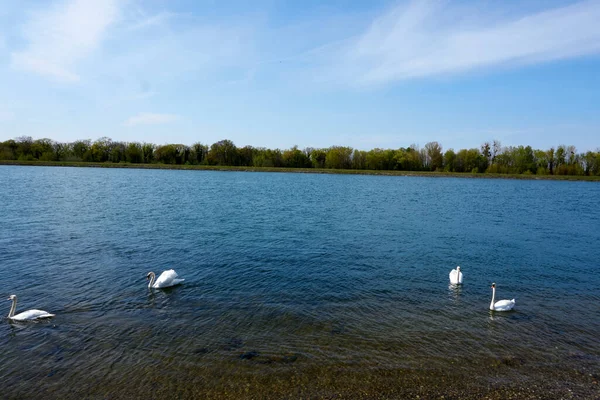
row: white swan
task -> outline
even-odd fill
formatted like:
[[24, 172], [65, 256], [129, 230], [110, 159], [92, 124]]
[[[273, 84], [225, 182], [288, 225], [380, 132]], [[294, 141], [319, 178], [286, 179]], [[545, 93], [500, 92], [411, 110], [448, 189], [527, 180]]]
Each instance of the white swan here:
[[54, 317], [55, 315], [42, 310], [37, 310], [35, 309], [22, 312], [14, 316], [16, 310], [17, 300], [17, 295], [11, 295], [7, 300], [11, 300], [12, 304], [7, 318], [18, 321], [25, 321], [46, 318]]
[[158, 288], [156, 289], [170, 287], [178, 284], [184, 281], [184, 279], [178, 279], [178, 275], [172, 268], [171, 270], [163, 271], [157, 280], [154, 272], [149, 272], [147, 275], [147, 280], [149, 280], [148, 288]]
[[455, 270], [454, 268], [449, 274], [450, 283], [453, 284], [462, 284], [463, 282], [463, 275], [461, 271], [460, 273], [460, 266], [457, 266]]
[[497, 311], [508, 311], [512, 309], [515, 305], [515, 299], [509, 300], [502, 300], [495, 302], [495, 298], [496, 284], [494, 283], [493, 282], [491, 287], [493, 291], [492, 298], [490, 305], [490, 310]]

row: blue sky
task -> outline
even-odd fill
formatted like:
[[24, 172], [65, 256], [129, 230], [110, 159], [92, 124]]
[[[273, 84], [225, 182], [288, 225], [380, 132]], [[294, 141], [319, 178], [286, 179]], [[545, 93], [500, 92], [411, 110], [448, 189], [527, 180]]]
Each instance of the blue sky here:
[[239, 146], [249, 145], [269, 148], [349, 146], [360, 149], [405, 147], [437, 140], [446, 149], [479, 147], [484, 141], [500, 140], [503, 145], [527, 145], [544, 149], [562, 144], [575, 145], [580, 152], [600, 148], [600, 0], [584, 1], [526, 0], [515, 2], [489, 0], [471, 1], [434, 0], [404, 1], [295, 1], [261, 0], [249, 1], [103, 0], [23, 1], [0, 0], [0, 141], [24, 135], [61, 141], [107, 137], [117, 140], [191, 144], [198, 141], [208, 144], [228, 138]]

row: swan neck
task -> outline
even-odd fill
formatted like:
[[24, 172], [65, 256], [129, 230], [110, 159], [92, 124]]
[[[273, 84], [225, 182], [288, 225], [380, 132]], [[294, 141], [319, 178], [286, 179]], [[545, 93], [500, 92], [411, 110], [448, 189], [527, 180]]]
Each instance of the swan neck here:
[[490, 305], [490, 310], [495, 310], [494, 306], [495, 296], [495, 290], [496, 290], [494, 286], [492, 289], [493, 290], [492, 299]]
[[15, 298], [12, 299], [12, 303], [8, 316], [8, 318], [12, 318], [13, 317], [16, 310], [17, 299]]
[[148, 288], [152, 288], [153, 285], [155, 281], [155, 274], [152, 272], [150, 275], [150, 280], [148, 286]]

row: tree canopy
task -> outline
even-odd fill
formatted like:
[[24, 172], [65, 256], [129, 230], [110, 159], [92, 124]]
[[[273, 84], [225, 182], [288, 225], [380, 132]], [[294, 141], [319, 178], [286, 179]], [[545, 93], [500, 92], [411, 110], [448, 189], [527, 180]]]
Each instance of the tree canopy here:
[[414, 144], [404, 148], [392, 149], [377, 148], [366, 151], [344, 146], [332, 146], [328, 148], [306, 148], [301, 150], [297, 146], [283, 150], [246, 146], [240, 149], [230, 140], [221, 140], [209, 146], [198, 141], [192, 145], [178, 144], [157, 145], [149, 143], [115, 141], [105, 136], [93, 142], [89, 140], [78, 140], [71, 143], [61, 143], [46, 138], [34, 140], [28, 135], [0, 142], [0, 160], [43, 161], [67, 161], [109, 163], [196, 165], [301, 168], [416, 171], [441, 171], [452, 172], [557, 175], [600, 175], [600, 149], [579, 154], [574, 146], [562, 145], [548, 149], [534, 149], [530, 146], [502, 146], [499, 141], [485, 142], [478, 148], [453, 150], [448, 148], [445, 152], [439, 142], [429, 142], [422, 148]]

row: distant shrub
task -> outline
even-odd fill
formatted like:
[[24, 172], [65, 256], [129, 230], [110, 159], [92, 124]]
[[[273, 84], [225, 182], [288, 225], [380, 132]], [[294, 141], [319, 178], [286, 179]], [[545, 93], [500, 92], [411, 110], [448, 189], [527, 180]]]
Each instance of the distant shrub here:
[[39, 157], [40, 162], [41, 161], [54, 161], [55, 159], [54, 153], [49, 151], [45, 152]]
[[0, 151], [0, 160], [13, 160], [14, 158], [14, 157], [11, 151], [7, 149], [2, 149], [4, 150]]
[[497, 164], [492, 164], [487, 168], [486, 173], [500, 173], [500, 166]]

